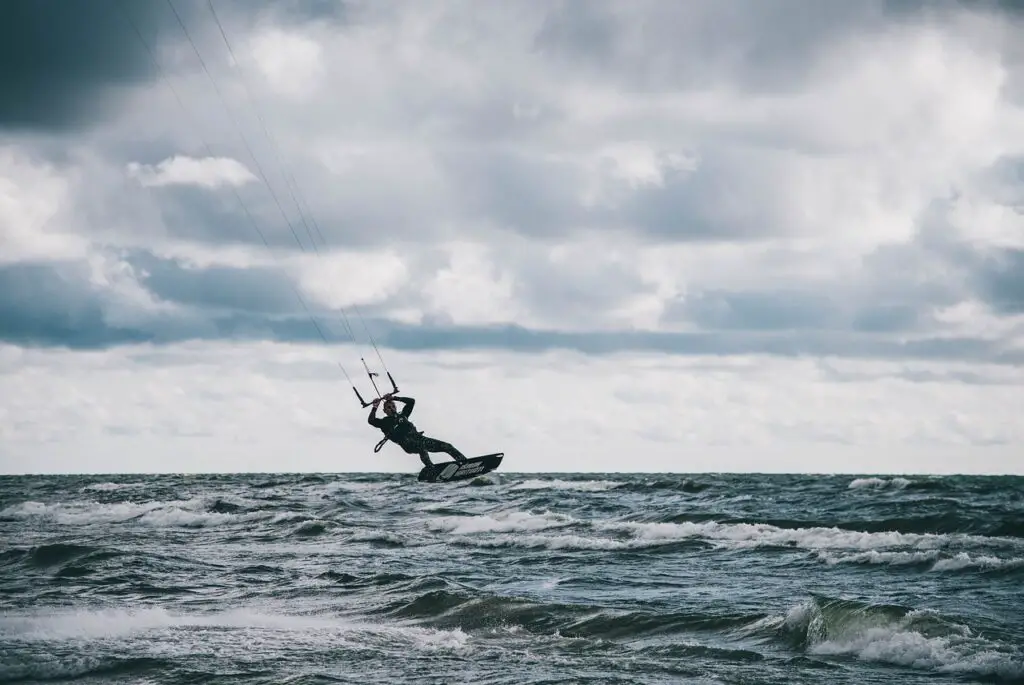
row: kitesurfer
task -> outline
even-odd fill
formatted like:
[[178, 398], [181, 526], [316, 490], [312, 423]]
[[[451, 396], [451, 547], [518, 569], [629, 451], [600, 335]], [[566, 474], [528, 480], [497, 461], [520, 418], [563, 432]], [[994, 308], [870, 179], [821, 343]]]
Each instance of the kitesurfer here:
[[[466, 462], [466, 457], [449, 443], [423, 435], [408, 418], [414, 408], [415, 400], [410, 397], [400, 397], [393, 394], [387, 394], [372, 401], [372, 409], [368, 417], [368, 423], [382, 431], [386, 440], [391, 440], [409, 454], [419, 454], [424, 466], [432, 466], [428, 453], [433, 452], [447, 453], [458, 463]], [[377, 409], [382, 402], [385, 417], [377, 417]], [[397, 411], [395, 400], [404, 403], [401, 413]]]

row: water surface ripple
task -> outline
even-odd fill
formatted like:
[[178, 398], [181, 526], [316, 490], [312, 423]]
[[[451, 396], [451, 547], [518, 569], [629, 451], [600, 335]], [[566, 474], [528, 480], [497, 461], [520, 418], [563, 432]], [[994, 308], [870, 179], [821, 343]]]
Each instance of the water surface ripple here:
[[564, 683], [846, 683], [1024, 682], [1024, 478], [610, 474], [522, 475], [498, 472], [463, 484], [425, 485], [406, 475], [25, 476], [0, 478], [0, 681], [108, 683], [365, 683], [369, 682]]

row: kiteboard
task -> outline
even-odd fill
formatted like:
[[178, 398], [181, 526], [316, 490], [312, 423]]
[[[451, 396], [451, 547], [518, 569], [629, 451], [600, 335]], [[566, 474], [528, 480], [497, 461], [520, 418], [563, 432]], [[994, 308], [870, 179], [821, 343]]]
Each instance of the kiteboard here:
[[434, 464], [423, 468], [418, 475], [418, 480], [424, 482], [449, 482], [472, 478], [495, 470], [500, 464], [503, 458], [503, 453], [494, 453], [466, 459], [465, 463], [459, 464], [454, 461]]

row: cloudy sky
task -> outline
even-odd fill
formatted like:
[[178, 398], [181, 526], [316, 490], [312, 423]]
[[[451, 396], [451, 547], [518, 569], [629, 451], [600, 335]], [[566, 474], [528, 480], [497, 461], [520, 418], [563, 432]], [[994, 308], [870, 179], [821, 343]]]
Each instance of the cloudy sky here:
[[1013, 3], [702, 1], [385, 2], [326, 0], [6, 0], [0, 9], [0, 472], [419, 470], [419, 460], [390, 445], [379, 453], [348, 379], [370, 394], [360, 358], [395, 375], [402, 391], [417, 397], [417, 427], [475, 454], [504, 450], [506, 471], [1024, 472], [1024, 12]]

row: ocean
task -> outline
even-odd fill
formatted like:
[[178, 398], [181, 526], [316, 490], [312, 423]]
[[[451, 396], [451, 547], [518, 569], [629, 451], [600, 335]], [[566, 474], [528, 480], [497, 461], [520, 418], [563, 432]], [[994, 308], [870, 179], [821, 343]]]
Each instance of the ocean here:
[[26, 683], [834, 683], [1024, 682], [1024, 478], [999, 477], [611, 474], [522, 474], [499, 471], [467, 482], [421, 485], [412, 474], [314, 474], [30, 476], [0, 477], [0, 681]]

